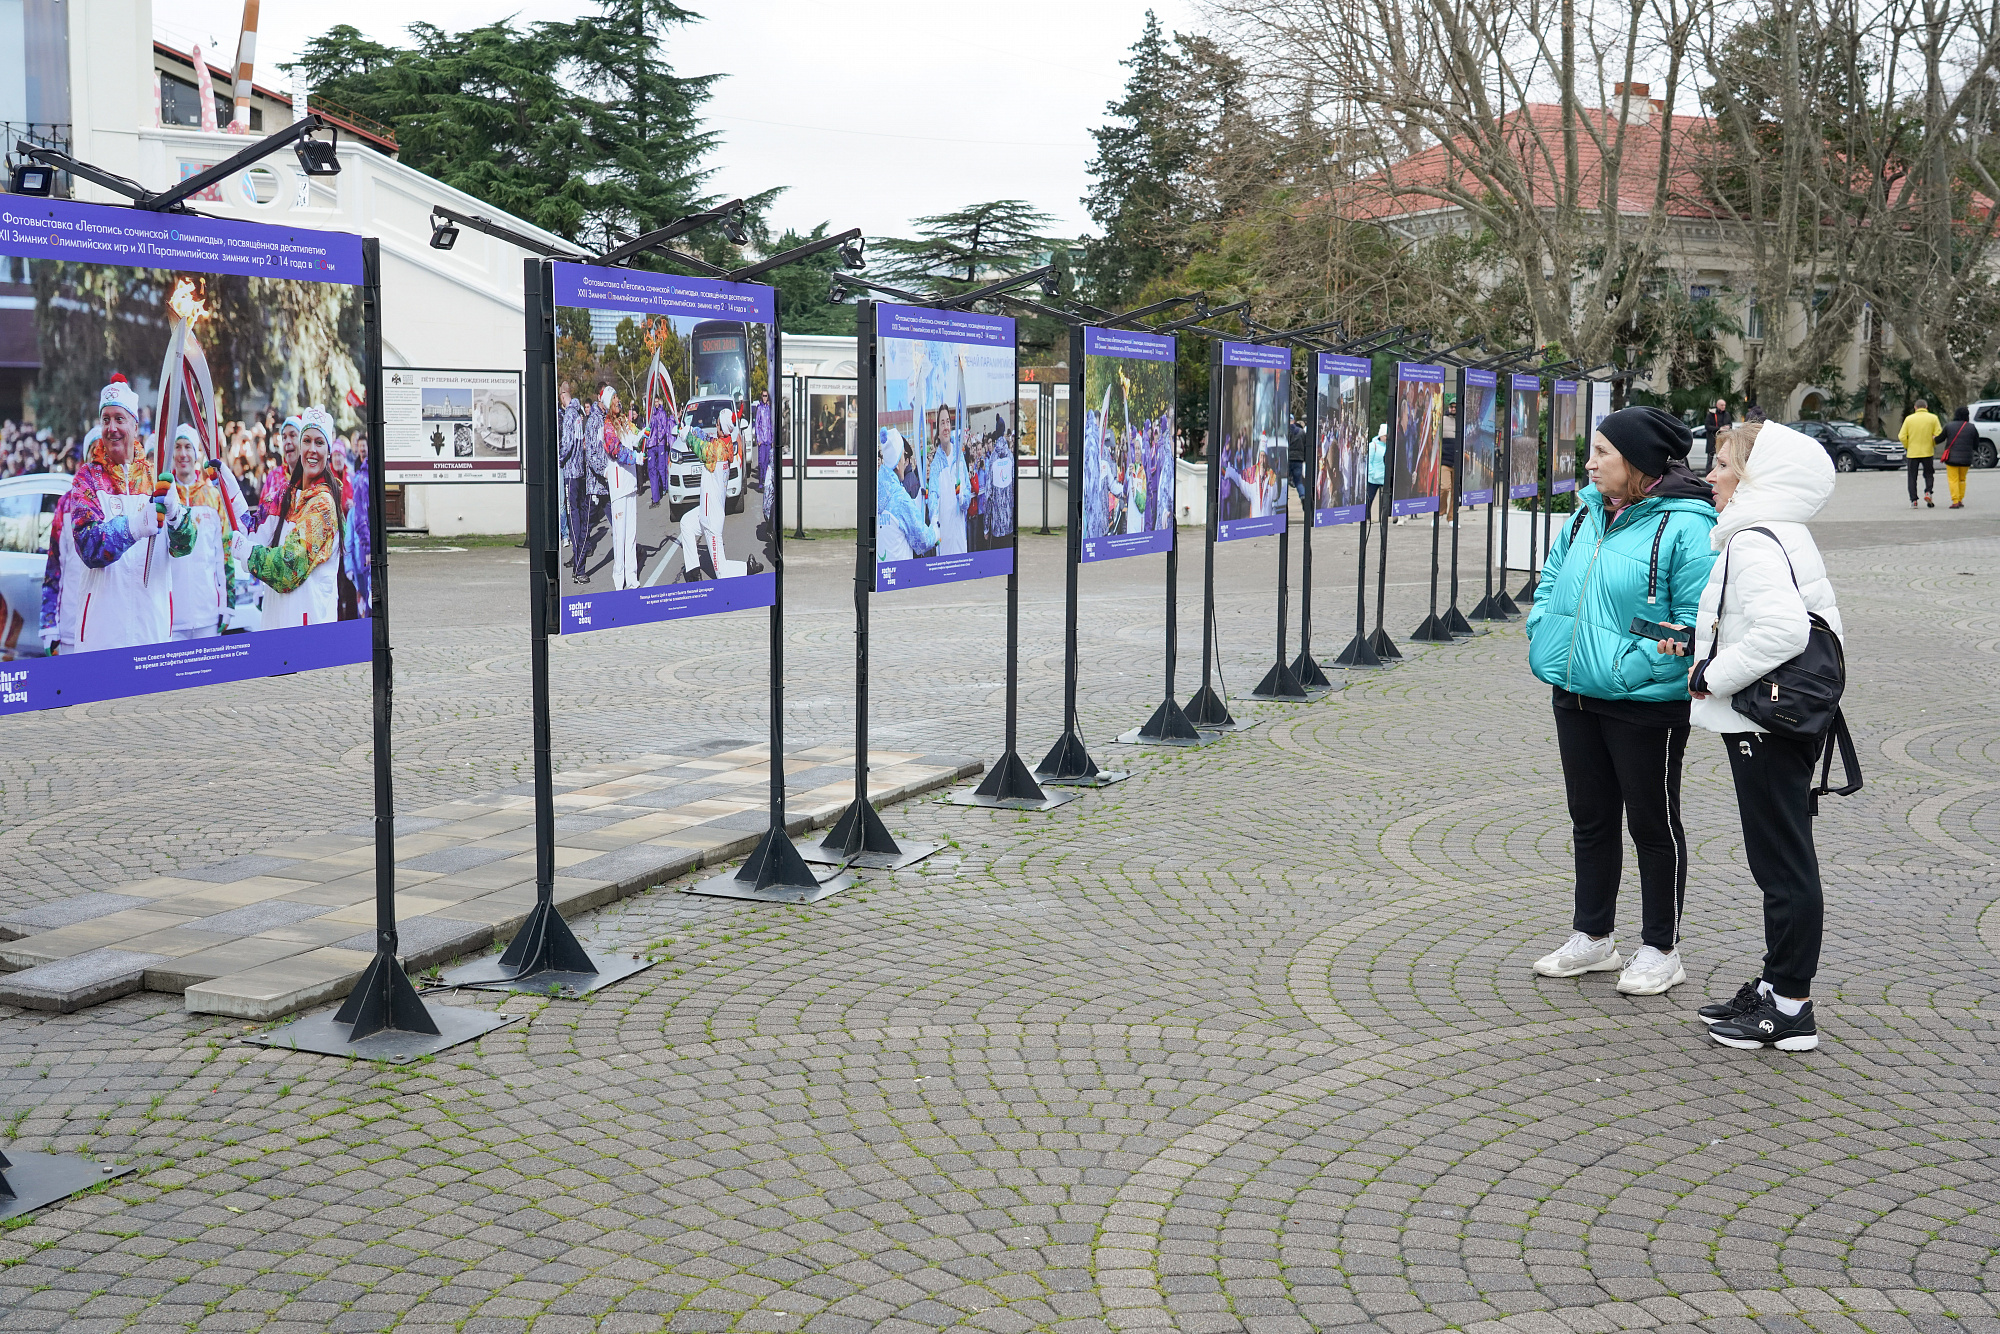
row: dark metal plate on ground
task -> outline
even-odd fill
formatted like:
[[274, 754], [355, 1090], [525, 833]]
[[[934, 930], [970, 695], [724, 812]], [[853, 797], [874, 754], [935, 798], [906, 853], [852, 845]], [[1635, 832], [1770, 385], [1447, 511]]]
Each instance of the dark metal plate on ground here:
[[939, 803], [946, 804], [1027, 811], [1046, 811], [1081, 798], [1083, 791], [1073, 787], [1063, 791], [1047, 793], [1039, 800], [982, 796], [974, 789], [963, 789], [952, 792]]
[[502, 966], [500, 954], [472, 962], [444, 972], [445, 985], [484, 990], [512, 992], [563, 999], [580, 998], [638, 973], [653, 965], [653, 961], [629, 955], [593, 953], [589, 956], [596, 967], [595, 973], [547, 969], [521, 978], [512, 967]]
[[851, 888], [859, 881], [855, 876], [836, 870], [811, 887], [776, 885], [760, 889], [751, 881], [738, 879], [734, 872], [728, 872], [681, 888], [681, 893], [774, 903], [805, 904], [818, 902]]
[[456, 1046], [513, 1023], [522, 1017], [458, 1007], [433, 1005], [426, 1008], [441, 1032], [434, 1035], [397, 1029], [378, 1032], [357, 1042], [348, 1037], [352, 1025], [335, 1021], [332, 1011], [310, 1016], [271, 1031], [243, 1038], [249, 1044], [400, 1064]]
[[942, 842], [897, 839], [900, 852], [892, 853], [865, 851], [850, 859], [825, 849], [817, 843], [800, 847], [801, 856], [809, 863], [832, 866], [847, 866], [855, 869], [892, 871], [906, 868], [936, 853], [946, 845]]
[[1054, 777], [1038, 773], [1034, 776], [1041, 786], [1077, 787], [1086, 789], [1106, 787], [1131, 778], [1130, 772], [1101, 770], [1094, 775], [1075, 777]]
[[1141, 729], [1133, 729], [1114, 738], [1112, 743], [1148, 746], [1160, 746], [1190, 748], [1210, 744], [1222, 739], [1222, 733], [1210, 731], [1193, 738], [1161, 737], [1149, 737], [1141, 735]]
[[0, 1199], [0, 1219], [22, 1216], [75, 1194], [97, 1183], [111, 1181], [136, 1172], [136, 1167], [101, 1164], [85, 1157], [9, 1151], [6, 1155], [11, 1165], [5, 1169], [6, 1180], [14, 1195], [14, 1199]]

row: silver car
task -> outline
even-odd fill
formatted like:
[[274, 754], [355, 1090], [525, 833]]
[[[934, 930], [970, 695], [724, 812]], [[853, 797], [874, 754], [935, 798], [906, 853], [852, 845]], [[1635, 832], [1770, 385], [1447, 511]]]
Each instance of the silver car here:
[[43, 585], [53, 516], [58, 501], [69, 489], [72, 479], [68, 474], [36, 473], [0, 479], [0, 661], [46, 655], [40, 629]]

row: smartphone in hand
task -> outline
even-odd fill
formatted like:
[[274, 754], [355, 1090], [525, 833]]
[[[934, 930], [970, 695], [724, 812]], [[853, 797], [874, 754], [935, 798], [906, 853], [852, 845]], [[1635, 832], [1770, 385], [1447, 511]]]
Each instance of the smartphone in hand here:
[[1634, 615], [1628, 630], [1633, 634], [1649, 641], [1671, 641], [1691, 649], [1694, 639], [1693, 628], [1674, 627], [1656, 622]]

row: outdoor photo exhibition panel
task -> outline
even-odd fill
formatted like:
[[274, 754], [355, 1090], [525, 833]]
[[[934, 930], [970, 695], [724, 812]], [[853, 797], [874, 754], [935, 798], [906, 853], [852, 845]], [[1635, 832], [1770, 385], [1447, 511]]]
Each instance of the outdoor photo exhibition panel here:
[[1403, 516], [1437, 512], [1439, 499], [1445, 369], [1440, 366], [1401, 362], [1397, 363], [1396, 395], [1392, 404], [1391, 475], [1394, 515]]
[[1595, 435], [1604, 419], [1612, 412], [1612, 384], [1602, 381], [1589, 381], [1590, 400], [1588, 425], [1580, 444], [1586, 455], [1590, 446], [1591, 438]]
[[856, 474], [858, 418], [856, 403], [856, 379], [849, 378], [808, 377], [805, 383], [805, 398], [807, 429], [806, 466], [810, 477], [853, 478]]
[[1222, 380], [1219, 418], [1211, 434], [1211, 470], [1216, 480], [1213, 501], [1218, 505], [1217, 542], [1278, 534], [1286, 530], [1285, 486], [1288, 473], [1287, 414], [1291, 360], [1289, 347], [1224, 341], [1221, 345]]
[[1085, 562], [1168, 551], [1175, 537], [1175, 340], [1169, 337], [1130, 331], [1086, 327], [1083, 331], [1085, 414], [1082, 459], [1082, 558]]
[[1556, 380], [1553, 387], [1553, 435], [1551, 457], [1552, 495], [1573, 492], [1577, 489], [1577, 447], [1581, 415], [1577, 381]]
[[507, 370], [464, 370], [403, 367], [385, 370], [383, 385], [383, 467], [388, 483], [518, 483], [522, 481], [522, 396], [520, 372]]
[[1495, 372], [1473, 368], [1464, 370], [1460, 406], [1461, 435], [1460, 478], [1462, 503], [1469, 505], [1487, 505], [1493, 500], [1497, 451], [1498, 403], [1498, 378]]
[[1539, 446], [1540, 378], [1533, 375], [1516, 374], [1511, 376], [1508, 406], [1510, 477], [1509, 499], [1534, 498], [1539, 492]]
[[968, 312], [882, 304], [876, 308], [878, 348], [877, 413], [877, 509], [876, 592], [1010, 574], [1014, 570], [1016, 491], [1013, 415], [1018, 411], [1014, 319]]
[[0, 663], [0, 715], [367, 661], [371, 656], [370, 495], [381, 491], [380, 453], [367, 442], [363, 240], [354, 236], [10, 195], [0, 231], [0, 255], [27, 260], [33, 276], [29, 310], [43, 370], [29, 394], [36, 421], [49, 434], [21, 504], [0, 513], [0, 619], [8, 644]]
[[1324, 526], [1361, 522], [1366, 516], [1370, 402], [1372, 363], [1367, 359], [1320, 353], [1316, 364], [1317, 431], [1314, 479], [1313, 525]]
[[556, 443], [553, 477], [562, 534], [559, 633], [598, 630], [771, 605], [776, 594], [774, 525], [769, 521], [775, 424], [770, 392], [776, 334], [774, 290], [769, 287], [558, 262], [550, 266], [555, 316]]

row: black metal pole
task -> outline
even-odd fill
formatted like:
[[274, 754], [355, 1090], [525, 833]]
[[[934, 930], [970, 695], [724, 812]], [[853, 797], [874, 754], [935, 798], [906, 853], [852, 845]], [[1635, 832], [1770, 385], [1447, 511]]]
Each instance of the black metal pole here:
[[1221, 695], [1212, 687], [1216, 638], [1214, 590], [1214, 566], [1220, 507], [1219, 462], [1223, 360], [1222, 341], [1217, 339], [1210, 342], [1207, 469], [1203, 605], [1202, 684], [1184, 709], [1190, 721], [1199, 729], [1224, 729], [1234, 727], [1235, 721]]
[[[1459, 608], [1460, 586], [1460, 523], [1457, 516], [1462, 510], [1462, 488], [1465, 452], [1464, 429], [1461, 422], [1460, 465], [1454, 474], [1453, 496], [1454, 506], [1450, 522], [1451, 534], [1449, 605], [1445, 618], [1446, 629], [1455, 636], [1473, 635], [1474, 630]], [[1461, 391], [1460, 402], [1462, 415], [1465, 399]]]
[[383, 460], [380, 259], [377, 239], [363, 240], [364, 277], [363, 308], [370, 448], [372, 742], [377, 953], [335, 1016], [335, 1022], [350, 1025], [350, 1042], [390, 1029], [435, 1036], [441, 1032], [407, 977], [400, 960], [395, 905], [395, 826], [392, 761], [393, 664], [389, 632], [388, 559], [382, 510], [384, 478]]
[[1051, 535], [1049, 520], [1051, 475], [1054, 464], [1054, 399], [1052, 386], [1038, 382], [1036, 403], [1037, 409], [1037, 459], [1041, 490], [1041, 524], [1038, 535]]
[[811, 429], [810, 414], [805, 409], [807, 401], [804, 376], [794, 377], [793, 403], [790, 418], [795, 477], [795, 494], [797, 507], [795, 540], [808, 540], [803, 524], [804, 496], [808, 454], [807, 439]]
[[1511, 374], [1505, 377], [1506, 383], [1505, 416], [1500, 417], [1500, 408], [1496, 405], [1496, 419], [1508, 422], [1503, 449], [1502, 485], [1497, 489], [1499, 538], [1498, 585], [1490, 600], [1491, 619], [1506, 621], [1519, 614], [1519, 608], [1507, 590], [1507, 560], [1513, 499], [1512, 464], [1513, 447], [1512, 412], [1514, 395], [1518, 392]]
[[1394, 458], [1398, 444], [1393, 427], [1395, 419], [1397, 391], [1393, 387], [1390, 399], [1390, 420], [1392, 427], [1388, 443], [1388, 463], [1384, 470], [1385, 479], [1381, 494], [1383, 502], [1378, 541], [1378, 563], [1374, 629], [1369, 640], [1369, 646], [1378, 657], [1384, 660], [1399, 660], [1403, 656], [1384, 628], [1388, 540], [1394, 509], [1396, 472]]
[[878, 466], [876, 379], [876, 303], [866, 299], [857, 302], [857, 377], [855, 407], [859, 422], [857, 433], [857, 538], [854, 595], [855, 616], [855, 794], [852, 803], [822, 840], [820, 850], [848, 860], [865, 852], [898, 856], [902, 851], [869, 800], [868, 710], [869, 698], [869, 599], [876, 573], [876, 509], [875, 476]]
[[1432, 511], [1432, 541], [1429, 583], [1429, 610], [1425, 619], [1409, 637], [1415, 642], [1452, 642], [1453, 636], [1437, 612], [1440, 568], [1441, 504], [1440, 508]]
[[1318, 377], [1316, 372], [1311, 382], [1307, 430], [1307, 451], [1304, 472], [1304, 491], [1300, 498], [1303, 525], [1301, 563], [1301, 629], [1299, 654], [1291, 665], [1292, 674], [1307, 691], [1329, 689], [1332, 682], [1312, 656], [1311, 633], [1313, 572], [1313, 539], [1315, 526], [1318, 467], [1319, 398], [1317, 390]]
[[[1070, 450], [1067, 510], [1064, 691], [1063, 733], [1036, 769], [1037, 777], [1060, 784], [1092, 780], [1100, 771], [1081, 737], [1078, 697], [1080, 666], [1079, 610], [1083, 520], [1083, 498], [1080, 478], [1082, 450]], [[1084, 333], [1081, 326], [1072, 325], [1069, 330], [1070, 392], [1069, 435], [1074, 441], [1082, 438], [1079, 418], [1084, 402]], [[1047, 467], [1043, 474], [1046, 513]]]

